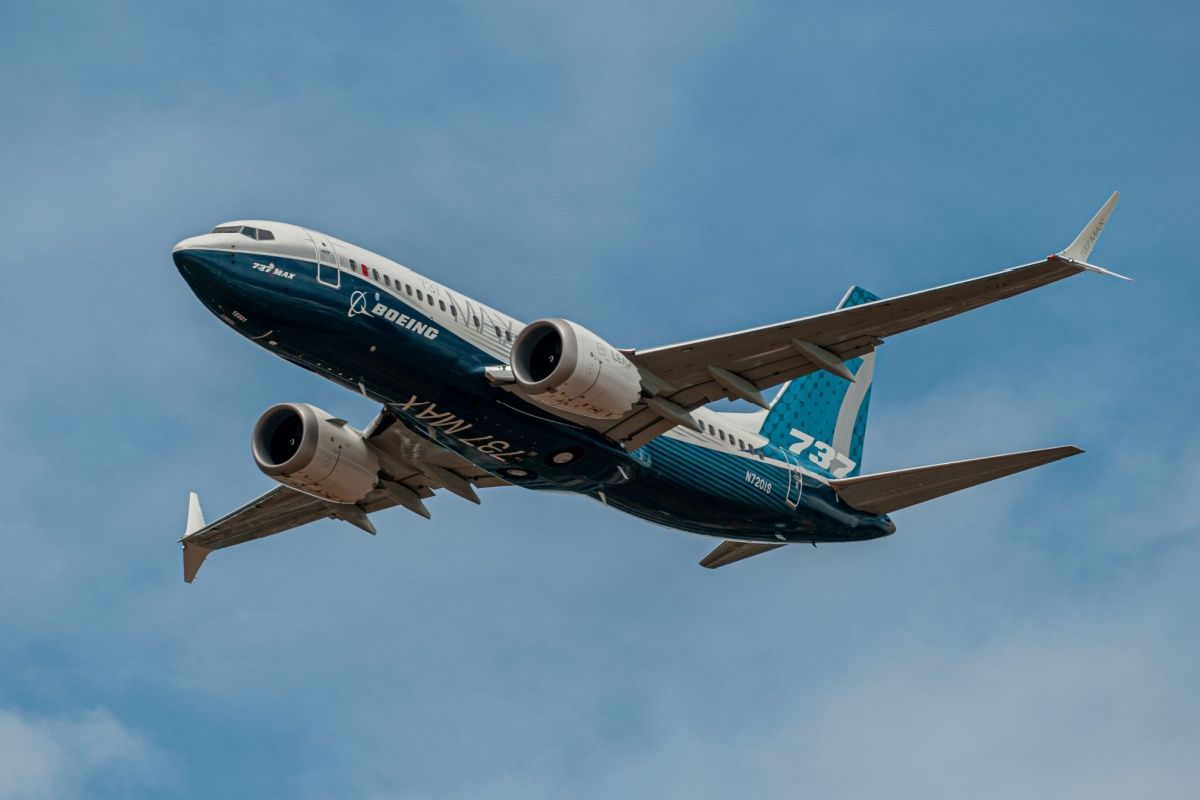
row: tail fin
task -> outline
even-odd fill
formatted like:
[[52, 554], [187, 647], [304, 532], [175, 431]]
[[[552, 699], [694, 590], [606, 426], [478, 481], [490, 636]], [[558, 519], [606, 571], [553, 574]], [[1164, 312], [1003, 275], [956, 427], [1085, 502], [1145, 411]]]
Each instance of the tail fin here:
[[[850, 382], [825, 370], [819, 370], [784, 384], [772, 403], [759, 432], [771, 442], [796, 455], [805, 468], [837, 478], [859, 475], [876, 353], [872, 352], [844, 363], [856, 380]], [[879, 297], [860, 287], [852, 286], [839, 304], [837, 309], [877, 301]]]

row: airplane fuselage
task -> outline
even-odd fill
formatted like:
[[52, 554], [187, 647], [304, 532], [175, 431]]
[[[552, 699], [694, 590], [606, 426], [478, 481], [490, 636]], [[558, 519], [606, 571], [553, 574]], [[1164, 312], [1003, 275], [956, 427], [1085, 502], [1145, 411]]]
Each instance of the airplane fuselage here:
[[[514, 485], [584, 494], [615, 508], [668, 527], [730, 539], [765, 542], [820, 542], [871, 539], [894, 532], [889, 517], [859, 512], [841, 503], [822, 477], [804, 468], [799, 456], [771, 443], [731, 415], [700, 409], [694, 412], [705, 433], [678, 427], [629, 452], [591, 428], [570, 422], [488, 380], [485, 369], [508, 364], [511, 344], [523, 326], [517, 320], [374, 253], [316, 232], [277, 222], [243, 222], [186, 240], [176, 246], [173, 261], [204, 305], [244, 337], [267, 350], [384, 405], [414, 431]], [[240, 231], [270, 231], [270, 240]]]

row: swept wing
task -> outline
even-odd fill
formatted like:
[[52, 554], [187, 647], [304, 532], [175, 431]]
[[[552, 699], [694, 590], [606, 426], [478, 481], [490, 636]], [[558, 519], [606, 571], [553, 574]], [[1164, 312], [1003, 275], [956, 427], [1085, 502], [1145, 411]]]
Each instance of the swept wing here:
[[842, 362], [875, 350], [886, 338], [922, 326], [1086, 272], [1098, 272], [1129, 280], [1086, 261], [1120, 195], [1115, 192], [1067, 248], [1042, 260], [965, 281], [771, 325], [660, 347], [625, 352], [643, 372], [645, 389], [653, 395], [616, 423], [607, 423], [602, 431], [631, 450], [678, 424], [689, 424], [689, 411], [721, 398], [740, 398], [764, 406], [759, 392], [822, 368], [846, 377]]
[[371, 534], [376, 533], [369, 514], [399, 505], [427, 518], [431, 515], [423, 501], [443, 489], [473, 502], [480, 502], [474, 489], [508, 484], [501, 479], [477, 467], [457, 454], [420, 436], [408, 428], [385, 408], [363, 433], [369, 445], [375, 449], [391, 479], [357, 504], [333, 503], [281, 485], [212, 523], [205, 523], [196, 493], [190, 495], [187, 531], [180, 541], [184, 551], [184, 580], [191, 583], [208, 553], [213, 551], [291, 530], [316, 520], [326, 518], [343, 520]]

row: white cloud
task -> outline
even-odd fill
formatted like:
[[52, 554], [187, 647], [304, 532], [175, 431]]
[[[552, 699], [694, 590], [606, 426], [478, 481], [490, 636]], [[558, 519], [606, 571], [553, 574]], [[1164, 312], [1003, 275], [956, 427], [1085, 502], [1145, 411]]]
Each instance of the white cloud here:
[[41, 717], [14, 710], [0, 709], [0, 800], [39, 800], [46, 797], [56, 800], [86, 796], [88, 788], [100, 777], [107, 784], [123, 784], [133, 774], [144, 775], [147, 767], [148, 747], [140, 736], [127, 728], [108, 711], [99, 708], [71, 718]]
[[[798, 639], [775, 655], [777, 680], [767, 683], [748, 675], [741, 685], [703, 684], [710, 667], [699, 663], [665, 683], [653, 701], [652, 724], [640, 743], [590, 741], [582, 763], [569, 764], [568, 748], [545, 730], [539, 759], [496, 772], [477, 783], [461, 786], [446, 797], [624, 797], [697, 798], [805, 796], [958, 798], [1057, 797], [1061, 798], [1192, 797], [1200, 779], [1200, 763], [1193, 757], [1200, 734], [1200, 703], [1191, 687], [1200, 656], [1185, 619], [1173, 611], [1192, 597], [1190, 568], [1199, 552], [1193, 543], [1134, 585], [1114, 584], [1105, 598], [1062, 603], [1002, 624], [982, 625], [973, 639], [950, 644], [936, 641], [922, 622], [885, 631], [876, 620], [862, 619], [871, 647], [846, 660], [842, 641], [818, 638]], [[789, 630], [775, 618], [747, 619], [742, 646]], [[824, 671], [795, 670], [814, 649], [828, 659]], [[945, 601], [977, 606], [970, 597], [948, 593]], [[580, 717], [571, 723], [586, 731], [593, 721]], [[740, 698], [728, 703], [731, 687]], [[566, 739], [586, 738], [571, 730]]]

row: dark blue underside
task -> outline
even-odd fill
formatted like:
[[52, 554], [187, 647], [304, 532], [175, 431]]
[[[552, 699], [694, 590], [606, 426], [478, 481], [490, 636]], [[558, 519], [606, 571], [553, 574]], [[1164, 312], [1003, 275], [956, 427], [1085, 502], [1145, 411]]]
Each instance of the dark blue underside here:
[[[415, 430], [504, 479], [529, 488], [567, 490], [595, 497], [614, 507], [650, 521], [681, 530], [733, 539], [794, 542], [861, 540], [889, 534], [895, 527], [885, 518], [855, 512], [841, 505], [827, 485], [806, 477], [798, 506], [786, 503], [789, 471], [762, 458], [737, 455], [662, 436], [629, 454], [594, 431], [563, 421], [485, 380], [483, 368], [500, 362], [459, 336], [462, 322], [428, 319], [421, 304], [411, 305], [358, 275], [341, 272], [339, 288], [318, 281], [312, 261], [217, 251], [184, 251], [174, 254], [177, 267], [204, 305], [246, 337], [275, 354], [387, 406]], [[431, 339], [368, 311], [378, 302], [440, 332]], [[368, 312], [351, 315], [351, 295], [365, 292]], [[251, 267], [266, 262], [294, 277], [288, 278]], [[785, 454], [767, 451], [767, 457], [785, 461]]]

